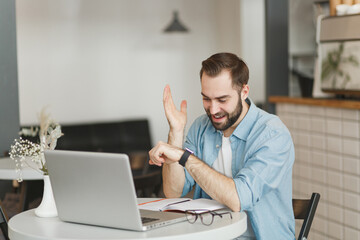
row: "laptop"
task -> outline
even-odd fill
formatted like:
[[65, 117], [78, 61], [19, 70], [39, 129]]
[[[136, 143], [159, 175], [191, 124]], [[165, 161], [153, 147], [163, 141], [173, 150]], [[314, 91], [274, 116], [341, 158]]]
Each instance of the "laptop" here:
[[59, 150], [53, 150], [44, 152], [59, 218], [64, 221], [68, 222], [131, 230], [140, 231], [144, 231], [155, 228], [187, 220], [185, 215], [180, 213], [152, 211], [142, 210], [138, 209], [137, 200], [129, 159], [126, 154], [121, 154], [90, 152], [69, 151]]

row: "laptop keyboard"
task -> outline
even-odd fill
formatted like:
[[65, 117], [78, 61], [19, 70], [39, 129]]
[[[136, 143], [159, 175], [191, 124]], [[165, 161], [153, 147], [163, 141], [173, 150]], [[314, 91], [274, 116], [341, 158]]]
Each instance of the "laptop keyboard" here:
[[156, 218], [141, 217], [142, 222], [143, 224], [155, 221], [160, 220]]

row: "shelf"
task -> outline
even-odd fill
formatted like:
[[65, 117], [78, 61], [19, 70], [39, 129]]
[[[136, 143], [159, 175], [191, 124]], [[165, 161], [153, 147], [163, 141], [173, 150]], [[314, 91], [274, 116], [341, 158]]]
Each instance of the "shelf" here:
[[360, 101], [358, 100], [341, 100], [337, 99], [321, 98], [303, 98], [297, 97], [277, 96], [273, 96], [269, 97], [269, 102], [274, 104], [279, 103], [288, 103], [292, 104], [305, 105], [320, 106], [337, 108], [354, 109], [360, 109]]

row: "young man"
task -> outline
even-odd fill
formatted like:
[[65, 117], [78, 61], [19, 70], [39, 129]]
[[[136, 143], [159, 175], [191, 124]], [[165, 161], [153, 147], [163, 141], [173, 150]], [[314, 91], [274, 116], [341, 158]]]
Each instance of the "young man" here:
[[174, 105], [169, 86], [164, 88], [164, 109], [170, 128], [169, 132], [168, 143], [159, 142], [149, 153], [151, 163], [159, 166], [163, 165], [163, 186], [166, 197], [176, 197], [185, 196], [195, 185], [194, 198], [212, 198], [224, 204], [234, 211], [246, 211], [250, 220], [256, 239], [295, 239], [295, 224], [292, 206], [292, 168], [294, 160], [294, 148], [290, 133], [278, 117], [267, 113], [261, 110], [248, 98], [249, 92], [248, 80], [249, 72], [245, 63], [235, 55], [230, 53], [220, 53], [214, 55], [202, 62], [202, 68], [200, 72], [201, 84], [201, 93], [206, 114], [196, 119], [190, 128], [183, 145], [185, 124], [187, 120], [186, 101], [182, 101], [179, 112]]

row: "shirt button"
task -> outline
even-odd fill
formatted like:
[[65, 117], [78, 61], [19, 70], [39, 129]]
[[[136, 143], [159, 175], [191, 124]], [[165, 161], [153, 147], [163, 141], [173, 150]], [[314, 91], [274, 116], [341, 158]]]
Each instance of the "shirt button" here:
[[219, 148], [221, 146], [217, 145], [216, 144], [216, 148]]

